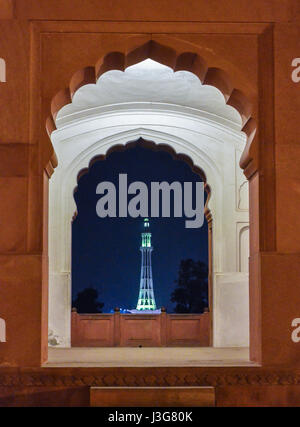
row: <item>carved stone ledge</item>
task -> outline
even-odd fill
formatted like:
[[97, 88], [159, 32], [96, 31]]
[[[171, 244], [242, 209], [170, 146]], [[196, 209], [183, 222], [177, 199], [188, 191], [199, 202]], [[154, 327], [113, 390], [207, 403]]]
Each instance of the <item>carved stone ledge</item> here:
[[202, 373], [196, 374], [190, 373], [181, 373], [175, 374], [171, 372], [164, 375], [152, 373], [142, 375], [126, 373], [122, 374], [88, 374], [75, 373], [67, 375], [62, 373], [48, 374], [41, 372], [10, 374], [0, 374], [0, 386], [9, 387], [24, 386], [28, 387], [63, 386], [94, 386], [109, 387], [116, 386], [123, 387], [138, 386], [142, 387], [161, 386], [165, 387], [172, 386], [232, 386], [243, 385], [247, 386], [258, 385], [300, 385], [300, 372], [279, 372], [275, 371], [251, 373], [234, 372], [228, 373]]

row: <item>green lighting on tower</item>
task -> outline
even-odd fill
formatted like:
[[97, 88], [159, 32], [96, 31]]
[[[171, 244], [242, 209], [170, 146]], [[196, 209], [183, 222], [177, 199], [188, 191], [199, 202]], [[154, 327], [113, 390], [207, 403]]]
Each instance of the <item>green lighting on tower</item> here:
[[141, 311], [146, 310], [156, 310], [156, 304], [154, 296], [153, 285], [152, 272], [151, 257], [151, 253], [153, 249], [151, 242], [150, 222], [148, 218], [145, 218], [143, 223], [144, 227], [144, 230], [141, 234], [142, 240], [140, 249], [142, 254], [141, 267], [140, 289], [138, 301], [136, 309]]
[[[142, 233], [142, 247], [151, 247], [151, 233], [147, 231]], [[144, 220], [144, 228], [149, 228], [150, 226], [149, 220], [150, 219], [146, 218]]]

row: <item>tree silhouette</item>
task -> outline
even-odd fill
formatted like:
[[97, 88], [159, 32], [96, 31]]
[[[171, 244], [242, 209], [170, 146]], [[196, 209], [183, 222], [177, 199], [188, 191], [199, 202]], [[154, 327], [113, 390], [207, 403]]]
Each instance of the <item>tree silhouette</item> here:
[[98, 292], [96, 289], [92, 288], [87, 288], [82, 291], [78, 293], [76, 299], [73, 301], [72, 306], [76, 308], [78, 313], [101, 313], [104, 305], [104, 303], [98, 301]]
[[178, 313], [202, 313], [207, 306], [208, 308], [208, 269], [206, 264], [200, 261], [195, 261], [191, 259], [181, 260], [177, 281], [174, 282], [178, 285], [171, 294], [171, 302], [176, 303], [175, 312]]

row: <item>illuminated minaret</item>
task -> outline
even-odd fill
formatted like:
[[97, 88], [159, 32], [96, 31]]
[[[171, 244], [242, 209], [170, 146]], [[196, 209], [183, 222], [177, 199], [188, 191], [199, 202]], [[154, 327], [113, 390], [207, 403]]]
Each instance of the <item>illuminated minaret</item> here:
[[151, 253], [153, 249], [151, 242], [151, 236], [149, 219], [145, 217], [144, 222], [144, 230], [141, 234], [142, 240], [142, 244], [140, 248], [142, 256], [141, 259], [141, 266], [140, 287], [139, 296], [137, 305], [136, 310], [156, 310], [156, 306], [153, 288], [152, 268], [151, 261]]

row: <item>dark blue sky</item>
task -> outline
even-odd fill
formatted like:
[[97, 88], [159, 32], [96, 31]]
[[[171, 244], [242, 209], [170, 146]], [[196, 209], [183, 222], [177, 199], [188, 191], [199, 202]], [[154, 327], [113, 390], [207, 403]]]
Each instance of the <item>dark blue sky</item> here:
[[[123, 308], [135, 308], [138, 299], [141, 255], [139, 250], [143, 225], [143, 218], [99, 218], [96, 213], [96, 204], [101, 196], [96, 194], [96, 188], [99, 182], [106, 181], [113, 182], [118, 190], [118, 179], [120, 173], [128, 173], [128, 185], [135, 181], [144, 181], [150, 190], [150, 183], [154, 181], [181, 182], [196, 182], [202, 181], [185, 162], [173, 159], [171, 155], [162, 151], [154, 151], [138, 146], [129, 148], [123, 152], [115, 152], [109, 155], [106, 160], [94, 163], [86, 174], [80, 178], [75, 198], [78, 210], [78, 214], [72, 225], [72, 298], [76, 297], [77, 293], [87, 287], [95, 287], [99, 293], [99, 300], [105, 303], [103, 311], [108, 312], [116, 306]], [[154, 289], [157, 307], [165, 306], [170, 313], [174, 307], [170, 300], [170, 295], [175, 286], [174, 281], [177, 278], [180, 260], [190, 258], [208, 263], [208, 236], [206, 220], [200, 229], [185, 229], [185, 218], [172, 218], [172, 208], [170, 218], [150, 218], [151, 223], [153, 251], [152, 258]]]

